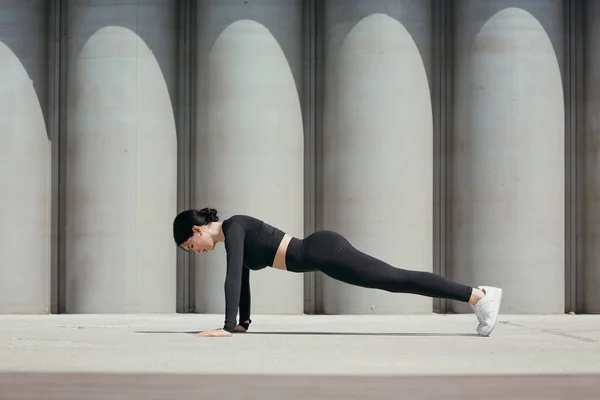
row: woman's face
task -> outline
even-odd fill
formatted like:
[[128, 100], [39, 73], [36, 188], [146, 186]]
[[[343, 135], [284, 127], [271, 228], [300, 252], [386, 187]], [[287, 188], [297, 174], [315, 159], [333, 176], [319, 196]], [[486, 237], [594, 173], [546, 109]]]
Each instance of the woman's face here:
[[215, 247], [215, 243], [213, 238], [211, 234], [200, 227], [194, 225], [192, 236], [181, 245], [182, 248], [186, 250], [192, 251], [198, 254], [202, 252], [212, 251]]

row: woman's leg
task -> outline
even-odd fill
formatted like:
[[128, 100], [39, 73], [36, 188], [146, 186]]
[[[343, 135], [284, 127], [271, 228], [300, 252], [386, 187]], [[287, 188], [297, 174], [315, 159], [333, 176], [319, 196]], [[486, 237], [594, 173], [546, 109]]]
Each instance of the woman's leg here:
[[346, 283], [362, 287], [383, 290], [396, 293], [409, 293], [431, 297], [447, 299], [470, 303], [473, 308], [480, 323], [477, 330], [482, 335], [488, 336], [496, 325], [502, 293], [501, 289], [490, 287], [476, 288], [453, 281], [441, 276], [428, 272], [409, 270], [398, 268], [357, 249], [342, 236], [334, 232], [326, 231], [321, 231], [306, 238], [302, 248], [302, 259], [317, 267], [321, 271], [332, 278]]
[[379, 259], [358, 250], [351, 245], [347, 245], [335, 258], [321, 266], [322, 272], [335, 279], [358, 286], [383, 290], [395, 293], [408, 293], [437, 298], [449, 299], [464, 302], [469, 302], [473, 296], [473, 293], [478, 291], [467, 285], [455, 282], [434, 273], [397, 268]]

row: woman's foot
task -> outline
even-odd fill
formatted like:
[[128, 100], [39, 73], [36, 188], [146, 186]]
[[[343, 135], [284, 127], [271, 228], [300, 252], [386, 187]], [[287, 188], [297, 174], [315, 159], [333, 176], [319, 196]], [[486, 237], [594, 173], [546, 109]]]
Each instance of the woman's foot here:
[[247, 331], [251, 322], [251, 321], [249, 318], [247, 321], [241, 322], [234, 328], [234, 332], [241, 333], [247, 332]]
[[470, 303], [479, 321], [477, 329], [478, 334], [482, 336], [489, 336], [495, 328], [498, 318], [500, 306], [502, 298], [502, 289], [488, 286], [482, 286], [478, 288], [479, 293], [474, 289]]
[[475, 306], [485, 295], [485, 292], [480, 288], [472, 288], [472, 291], [469, 303], [471, 306]]

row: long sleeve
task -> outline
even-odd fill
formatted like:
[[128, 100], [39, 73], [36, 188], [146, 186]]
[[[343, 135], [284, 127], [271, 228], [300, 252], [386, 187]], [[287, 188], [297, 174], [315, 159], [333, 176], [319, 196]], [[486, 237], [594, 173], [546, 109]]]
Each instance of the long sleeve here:
[[250, 319], [251, 301], [250, 283], [249, 281], [250, 271], [248, 268], [244, 268], [242, 274], [241, 294], [239, 306], [240, 323]]
[[233, 332], [236, 324], [236, 319], [240, 300], [243, 271], [244, 246], [245, 232], [242, 226], [235, 222], [232, 222], [224, 233], [225, 237], [225, 247], [227, 255], [227, 266], [226, 277], [224, 286], [225, 294], [225, 318], [224, 331]]

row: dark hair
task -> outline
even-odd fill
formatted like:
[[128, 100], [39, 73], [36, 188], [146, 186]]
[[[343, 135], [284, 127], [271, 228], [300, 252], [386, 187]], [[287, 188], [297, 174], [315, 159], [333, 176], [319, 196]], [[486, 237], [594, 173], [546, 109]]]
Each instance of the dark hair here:
[[217, 210], [212, 208], [204, 208], [200, 210], [191, 209], [180, 212], [175, 218], [173, 224], [173, 236], [177, 246], [180, 246], [193, 235], [193, 227], [205, 225], [209, 223], [218, 221]]

